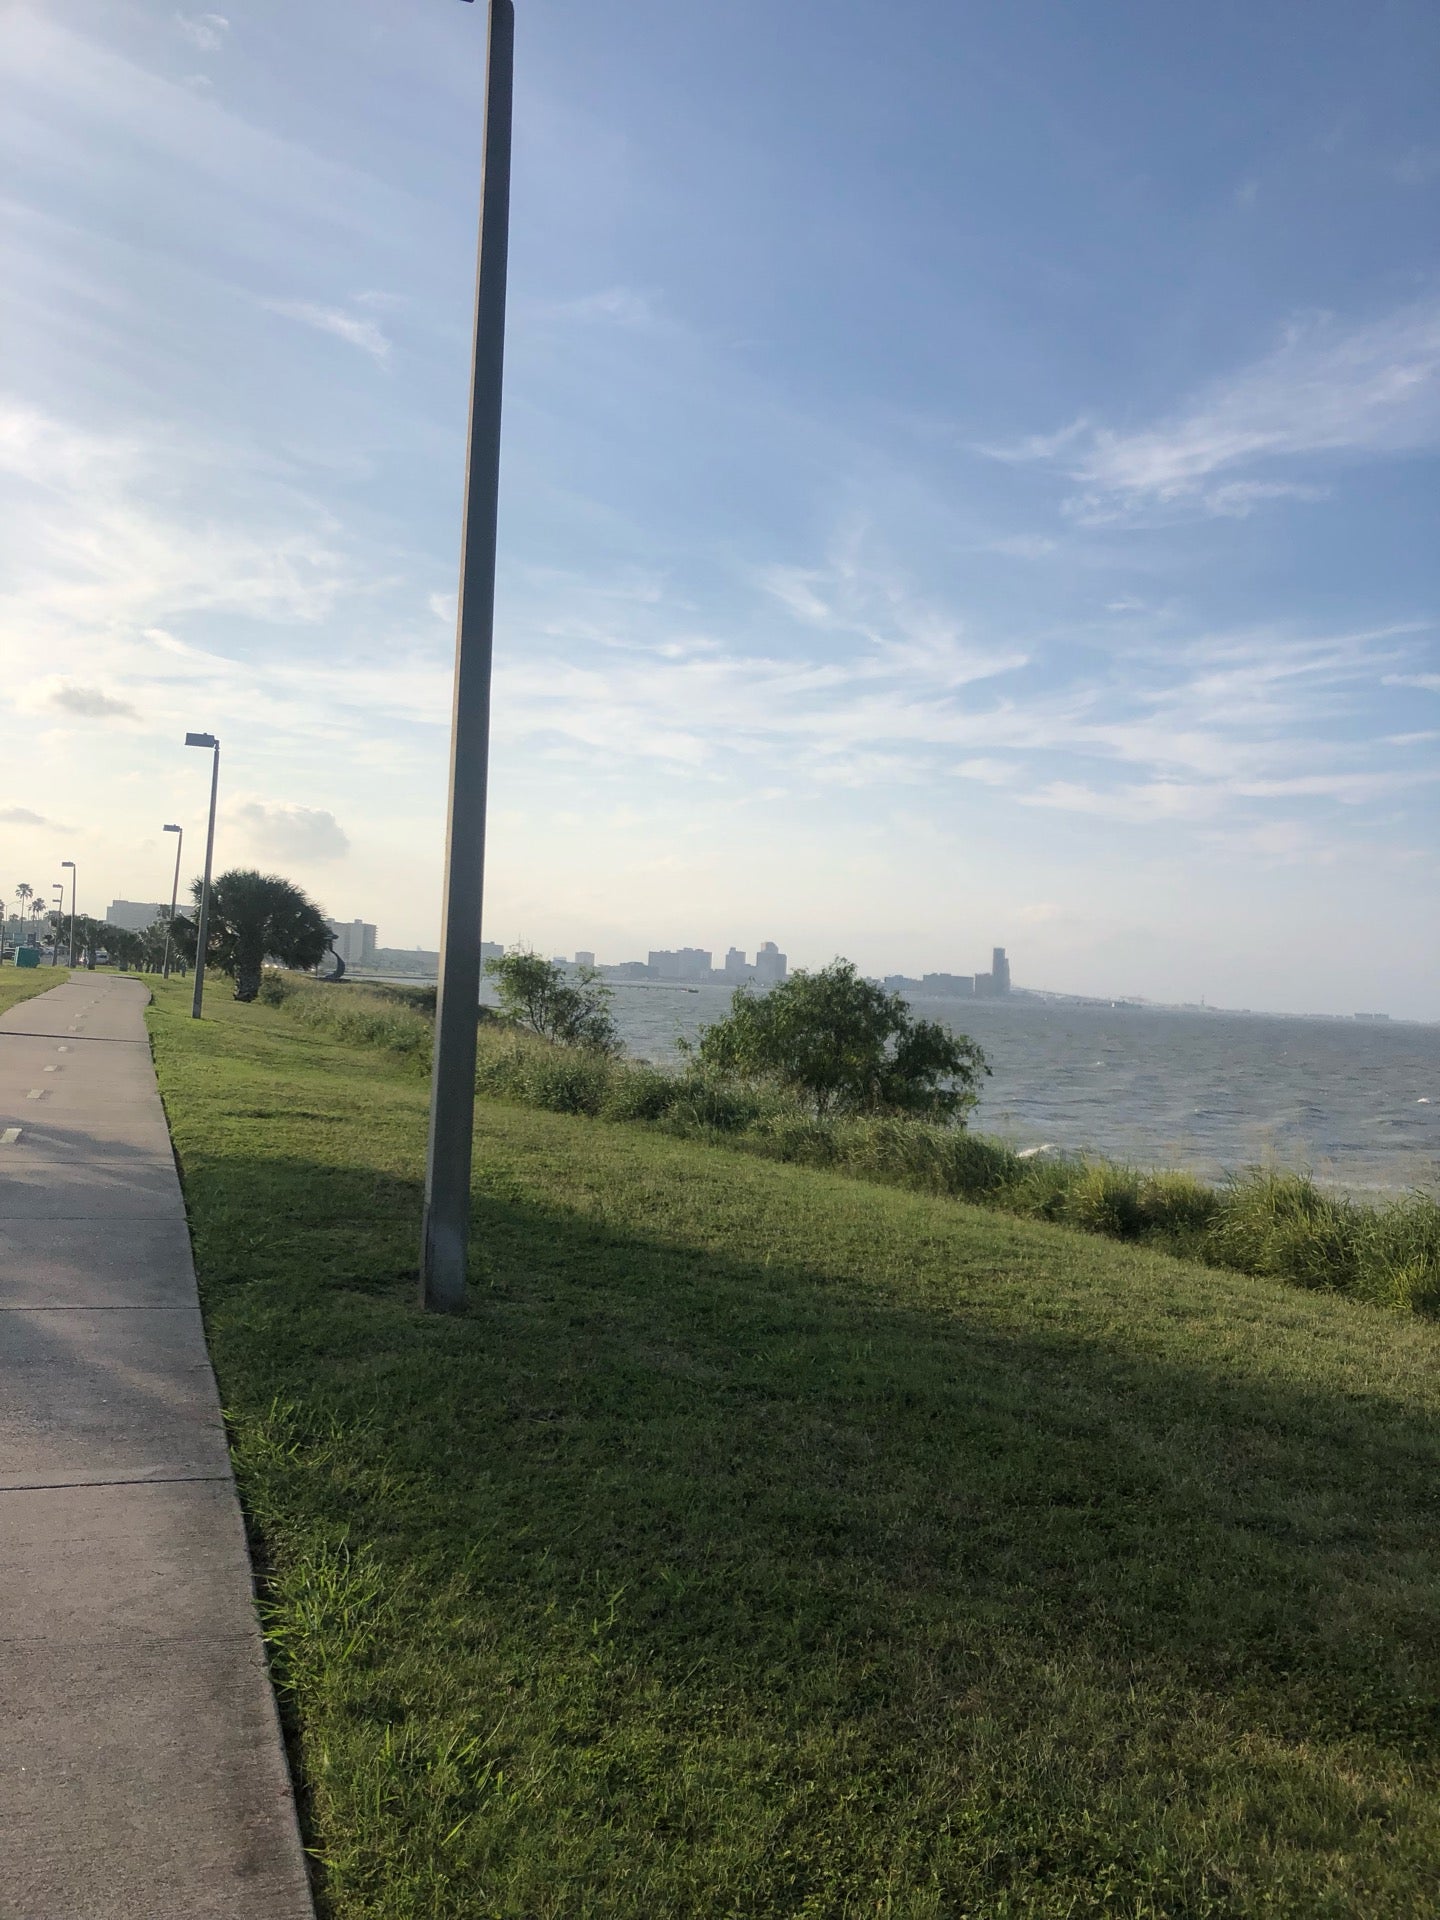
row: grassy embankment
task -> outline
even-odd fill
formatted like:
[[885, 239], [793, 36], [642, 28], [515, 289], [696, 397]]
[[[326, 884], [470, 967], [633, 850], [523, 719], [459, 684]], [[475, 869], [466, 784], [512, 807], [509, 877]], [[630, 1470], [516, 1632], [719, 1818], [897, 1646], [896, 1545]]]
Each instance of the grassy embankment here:
[[[1251, 1168], [1221, 1187], [1181, 1172], [1144, 1170], [1082, 1155], [1030, 1160], [976, 1132], [895, 1119], [814, 1121], [775, 1094], [551, 1046], [493, 1024], [481, 1026], [477, 1080], [483, 1092], [556, 1111], [655, 1124], [680, 1135], [798, 1164], [831, 1168], [870, 1180], [935, 1193], [1160, 1249], [1184, 1258], [1344, 1293], [1387, 1307], [1433, 1313], [1440, 1309], [1440, 1194], [1415, 1194], [1386, 1203], [1357, 1203], [1294, 1170]], [[337, 988], [272, 973], [265, 990], [293, 1018], [324, 1032], [379, 1047], [428, 1068], [433, 1037], [433, 990]]]
[[1431, 1323], [940, 1199], [729, 1152], [643, 1128], [482, 1101], [476, 1155], [476, 1289], [464, 1317], [422, 1318], [412, 1295], [427, 1088], [404, 1061], [215, 995], [201, 1024], [171, 987], [152, 1011], [156, 1058], [185, 1182], [206, 1316], [246, 1504], [264, 1556], [272, 1653], [295, 1738], [327, 1912], [342, 1920], [770, 1916], [1094, 1920], [1234, 1916], [1421, 1920], [1440, 1904], [1440, 1779], [1436, 1738], [1440, 1331]]
[[30, 969], [18, 969], [8, 964], [0, 968], [0, 1013], [67, 981], [71, 976], [68, 968], [63, 970], [49, 967]]

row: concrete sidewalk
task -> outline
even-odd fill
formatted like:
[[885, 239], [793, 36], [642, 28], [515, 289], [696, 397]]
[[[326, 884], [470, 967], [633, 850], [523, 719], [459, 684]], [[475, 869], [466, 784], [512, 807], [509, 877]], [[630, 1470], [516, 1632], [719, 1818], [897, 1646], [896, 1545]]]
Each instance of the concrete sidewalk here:
[[311, 1920], [312, 1908], [287, 1768], [253, 1606], [250, 1565], [200, 1318], [183, 1205], [142, 1018], [148, 990], [125, 976], [84, 973], [0, 1017], [0, 1916], [5, 1920]]

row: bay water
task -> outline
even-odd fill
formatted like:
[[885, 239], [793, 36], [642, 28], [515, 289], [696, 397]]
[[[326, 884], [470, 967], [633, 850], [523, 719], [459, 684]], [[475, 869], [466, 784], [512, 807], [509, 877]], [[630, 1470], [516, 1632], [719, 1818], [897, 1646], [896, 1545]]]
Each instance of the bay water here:
[[[992, 1065], [971, 1125], [1023, 1148], [1047, 1144], [1145, 1165], [1186, 1168], [1211, 1179], [1254, 1164], [1309, 1169], [1326, 1182], [1358, 1192], [1391, 1192], [1440, 1184], [1440, 1026], [1087, 1005], [1035, 1000], [967, 1001], [915, 997], [914, 1011], [974, 1037]], [[674, 1062], [680, 1042], [727, 1013], [731, 990], [716, 985], [690, 989], [658, 983], [615, 984], [611, 1008], [629, 1053], [661, 1063]]]

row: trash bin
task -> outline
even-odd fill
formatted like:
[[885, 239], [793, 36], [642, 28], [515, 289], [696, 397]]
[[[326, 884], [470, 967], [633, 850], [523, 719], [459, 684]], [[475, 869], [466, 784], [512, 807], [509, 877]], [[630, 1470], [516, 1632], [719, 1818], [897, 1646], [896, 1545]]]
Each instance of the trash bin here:
[[14, 963], [17, 968], [33, 968], [38, 967], [40, 960], [40, 952], [38, 948], [26, 946], [16, 948], [14, 955]]

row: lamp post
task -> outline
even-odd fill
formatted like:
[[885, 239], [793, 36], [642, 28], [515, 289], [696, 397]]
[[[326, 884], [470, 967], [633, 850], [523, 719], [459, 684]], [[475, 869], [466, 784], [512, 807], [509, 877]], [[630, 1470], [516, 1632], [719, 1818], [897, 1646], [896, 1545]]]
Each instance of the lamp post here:
[[[52, 949], [52, 968], [58, 965], [58, 956], [60, 940], [60, 932], [64, 917], [64, 882], [52, 883], [52, 891], [58, 895]], [[71, 863], [62, 862], [62, 866]]]
[[[62, 868], [68, 868], [71, 873], [71, 902], [69, 956], [69, 964], [72, 969], [75, 963], [75, 934], [77, 874], [75, 861], [65, 860], [61, 862]], [[62, 911], [63, 909], [63, 889], [62, 891]]]
[[212, 779], [205, 860], [197, 928], [197, 945], [194, 990], [192, 1004], [192, 1019], [201, 1019], [210, 899], [214, 835], [218, 789], [218, 776], [220, 744], [217, 737], [207, 733], [187, 732], [185, 742], [186, 746], [213, 749]]
[[466, 1300], [482, 910], [508, 236], [513, 77], [514, 0], [489, 0], [485, 134], [451, 739], [446, 861], [420, 1270], [420, 1301], [426, 1309], [456, 1311]]
[[183, 828], [176, 824], [165, 824], [163, 831], [177, 835], [177, 847], [172, 888], [172, 899], [165, 944], [162, 971], [162, 978], [168, 981], [169, 975], [171, 942], [178, 901], [178, 885], [183, 844]]

